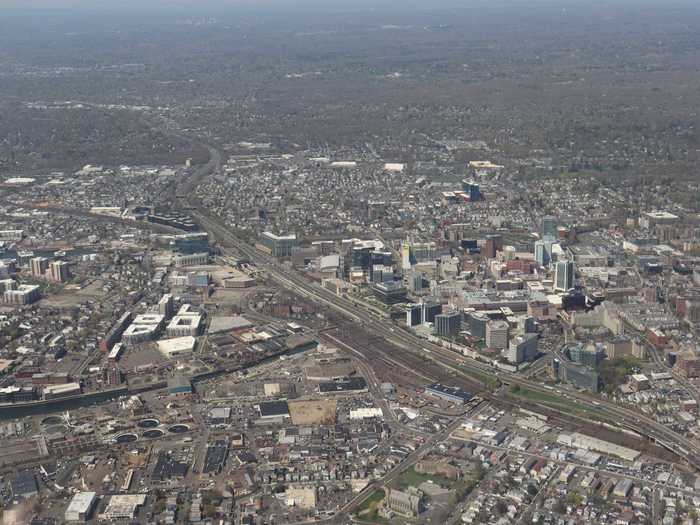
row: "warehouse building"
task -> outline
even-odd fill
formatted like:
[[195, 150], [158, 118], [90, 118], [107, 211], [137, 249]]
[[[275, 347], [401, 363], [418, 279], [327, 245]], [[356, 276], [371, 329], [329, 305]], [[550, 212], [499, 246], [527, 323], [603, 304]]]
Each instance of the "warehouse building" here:
[[21, 470], [10, 480], [10, 487], [13, 497], [24, 499], [29, 498], [38, 494], [38, 487], [35, 475], [31, 470]]
[[79, 492], [75, 494], [65, 512], [64, 517], [66, 522], [84, 522], [88, 520], [97, 502], [97, 496], [95, 492], [89, 491], [87, 492]]
[[634, 461], [642, 454], [635, 450], [582, 434], [575, 432], [570, 434], [560, 434], [557, 439], [557, 443], [567, 446], [614, 456], [630, 462]]
[[132, 520], [136, 515], [139, 508], [145, 504], [146, 498], [146, 494], [126, 494], [122, 495], [112, 495], [108, 504], [104, 511], [100, 516], [101, 519], [108, 520]]
[[435, 396], [450, 402], [463, 404], [469, 402], [473, 396], [467, 392], [458, 387], [451, 387], [445, 386], [439, 383], [435, 383], [425, 387], [426, 394]]
[[81, 394], [82, 390], [80, 384], [75, 382], [71, 383], [48, 385], [43, 388], [43, 396], [45, 400], [57, 399], [58, 398]]
[[163, 356], [169, 359], [191, 355], [195, 347], [196, 339], [191, 336], [186, 336], [182, 337], [178, 337], [171, 339], [162, 340], [157, 342], [158, 349]]

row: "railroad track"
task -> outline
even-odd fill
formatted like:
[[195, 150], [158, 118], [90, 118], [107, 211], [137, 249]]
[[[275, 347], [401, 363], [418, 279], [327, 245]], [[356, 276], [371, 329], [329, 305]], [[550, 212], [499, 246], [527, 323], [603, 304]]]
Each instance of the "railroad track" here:
[[[373, 346], [369, 355], [363, 353], [370, 364], [376, 352], [382, 353], [384, 358], [410, 371], [418, 370], [427, 377], [435, 377], [459, 386], [461, 381], [473, 385], [479, 382], [469, 374], [496, 376], [505, 384], [516, 385], [544, 394], [551, 395], [541, 384], [510, 373], [500, 372], [474, 361], [461, 359], [459, 363], [454, 352], [427, 342], [411, 334], [386, 326], [386, 321], [380, 322], [370, 313], [348, 299], [340, 297], [284, 267], [273, 258], [260, 252], [231, 234], [227, 227], [208, 215], [196, 202], [185, 199], [194, 216], [204, 228], [228, 250], [234, 250], [262, 269], [281, 286], [299, 295], [331, 309], [344, 318], [355, 323], [365, 331], [371, 332], [396, 346], [397, 350], [382, 349], [381, 345]], [[601, 418], [614, 421], [621, 427], [631, 429], [670, 450], [700, 471], [700, 448], [697, 444], [644, 416], [607, 402], [601, 402], [595, 405], [587, 397], [572, 393], [575, 402], [592, 409], [598, 409]], [[429, 351], [433, 365], [423, 361], [418, 362], [414, 356], [421, 354], [421, 348]], [[432, 365], [452, 371], [434, 371]], [[204, 177], [204, 172], [199, 172], [199, 178]]]

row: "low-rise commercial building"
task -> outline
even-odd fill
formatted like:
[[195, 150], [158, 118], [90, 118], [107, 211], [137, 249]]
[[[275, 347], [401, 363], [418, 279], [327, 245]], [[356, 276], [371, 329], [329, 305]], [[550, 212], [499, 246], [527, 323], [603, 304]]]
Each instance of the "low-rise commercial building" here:
[[80, 383], [69, 383], [52, 385], [48, 385], [43, 388], [43, 396], [45, 400], [48, 400], [75, 395], [82, 393], [82, 389]]
[[100, 514], [100, 518], [106, 520], [130, 520], [135, 517], [139, 507], [145, 504], [146, 498], [146, 494], [125, 494], [123, 495], [112, 495], [107, 506], [102, 514]]
[[85, 492], [79, 492], [75, 494], [65, 512], [64, 517], [67, 522], [84, 522], [88, 520], [97, 502], [97, 493], [90, 491]]
[[177, 256], [174, 260], [174, 264], [176, 268], [180, 268], [194, 266], [202, 266], [207, 264], [209, 260], [209, 254], [206, 252], [200, 252], [202, 253], [197, 253]]
[[191, 355], [194, 349], [197, 340], [191, 336], [184, 336], [158, 341], [158, 349], [166, 358], [171, 359]]
[[454, 403], [466, 403], [472, 399], [472, 395], [458, 387], [450, 387], [438, 383], [434, 383], [425, 387], [425, 391], [426, 393]]

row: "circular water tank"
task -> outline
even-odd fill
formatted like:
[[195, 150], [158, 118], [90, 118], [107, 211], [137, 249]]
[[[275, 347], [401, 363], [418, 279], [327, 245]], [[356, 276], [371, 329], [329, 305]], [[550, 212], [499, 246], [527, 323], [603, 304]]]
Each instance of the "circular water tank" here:
[[187, 432], [191, 429], [189, 426], [185, 424], [176, 424], [169, 427], [168, 431], [175, 434]]
[[41, 424], [46, 426], [51, 425], [56, 425], [63, 424], [64, 422], [62, 418], [58, 416], [48, 416], [42, 420]]
[[137, 426], [141, 428], [153, 428], [158, 427], [160, 423], [158, 419], [152, 418], [148, 418], [142, 420], [137, 423]]
[[43, 430], [47, 434], [67, 434], [69, 431], [68, 427], [64, 425], [59, 424], [57, 425], [52, 425], [44, 426]]
[[138, 435], [136, 434], [130, 433], [126, 433], [120, 435], [116, 437], [116, 442], [120, 444], [134, 442], [138, 440]]
[[151, 439], [160, 438], [166, 433], [162, 430], [158, 429], [150, 429], [143, 432], [143, 437]]

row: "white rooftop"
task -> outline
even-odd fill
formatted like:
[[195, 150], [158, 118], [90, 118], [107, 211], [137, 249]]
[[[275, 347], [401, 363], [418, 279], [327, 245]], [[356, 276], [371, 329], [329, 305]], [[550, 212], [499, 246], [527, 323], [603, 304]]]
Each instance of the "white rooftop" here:
[[184, 337], [180, 337], [158, 341], [158, 350], [167, 357], [177, 354], [187, 352], [191, 352], [194, 348], [196, 340], [193, 336], [185, 336]]

